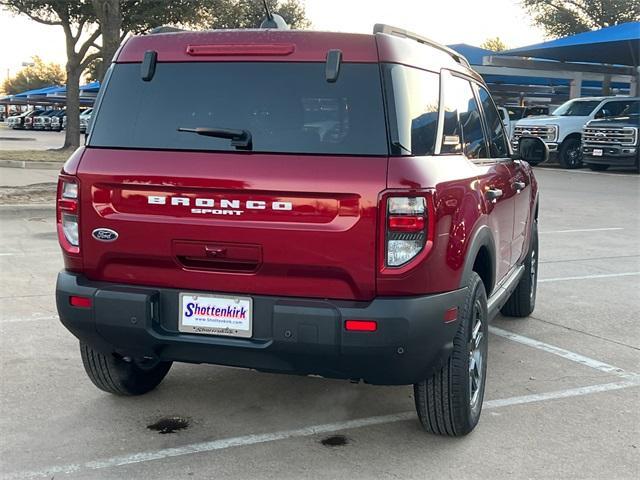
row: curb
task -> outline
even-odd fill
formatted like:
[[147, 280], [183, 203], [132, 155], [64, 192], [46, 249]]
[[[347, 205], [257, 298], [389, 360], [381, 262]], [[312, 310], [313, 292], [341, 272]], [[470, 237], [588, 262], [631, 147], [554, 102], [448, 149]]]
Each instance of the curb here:
[[0, 159], [0, 167], [16, 168], [29, 169], [37, 169], [60, 170], [64, 164], [63, 162], [41, 161], [15, 160], [10, 160]]

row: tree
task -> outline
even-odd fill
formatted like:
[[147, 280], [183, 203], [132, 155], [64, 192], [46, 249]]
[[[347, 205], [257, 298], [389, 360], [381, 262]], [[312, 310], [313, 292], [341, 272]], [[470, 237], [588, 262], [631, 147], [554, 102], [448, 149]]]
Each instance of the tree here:
[[543, 29], [549, 37], [560, 37], [634, 21], [640, 20], [640, 3], [636, 0], [522, 0], [523, 6], [533, 18], [533, 23]]
[[491, 50], [496, 52], [500, 52], [508, 49], [507, 45], [498, 37], [489, 38], [479, 46], [484, 49]]
[[92, 0], [98, 23], [100, 24], [102, 33], [102, 40], [100, 49], [101, 61], [95, 65], [95, 74], [97, 79], [101, 79], [121, 43], [129, 33], [138, 34], [143, 34], [155, 27], [166, 25], [178, 25], [186, 27], [199, 27], [205, 23], [210, 5], [212, 0], [173, 0], [166, 2], [155, 0]]
[[[208, 28], [258, 28], [265, 17], [265, 11], [262, 0], [210, 0], [208, 10]], [[267, 4], [272, 12], [280, 14], [290, 27], [296, 29], [308, 28], [311, 24], [306, 17], [304, 6], [300, 4], [299, 0], [267, 0]]]
[[53, 85], [62, 85], [65, 81], [65, 74], [61, 66], [55, 63], [47, 63], [37, 56], [33, 56], [31, 64], [23, 68], [14, 76], [5, 80], [3, 84], [2, 89], [5, 93], [11, 95], [30, 90], [46, 87]]
[[[97, 66], [96, 71], [97, 79], [102, 77], [120, 43], [128, 33], [141, 34], [161, 25], [170, 25], [188, 28], [257, 28], [265, 17], [265, 12], [262, 0], [173, 0], [169, 2], [160, 2], [156, 0], [139, 0], [135, 1], [117, 0], [91, 0], [102, 31], [102, 43], [101, 52], [102, 64]], [[279, 13], [292, 28], [306, 28], [311, 24], [306, 17], [304, 8], [298, 0], [267, 0], [267, 3], [273, 12]]]
[[95, 23], [95, 13], [89, 0], [0, 0], [0, 4], [13, 12], [23, 14], [35, 21], [42, 24], [59, 26], [64, 29], [67, 56], [66, 71], [66, 93], [67, 97], [66, 110], [67, 121], [64, 144], [62, 148], [75, 148], [79, 146], [80, 135], [79, 116], [79, 83], [81, 74], [92, 61], [100, 55], [96, 52], [90, 52], [101, 33], [100, 27]]
[[[67, 55], [67, 127], [64, 148], [79, 146], [79, 80], [82, 73], [90, 67], [90, 75], [102, 80], [107, 67], [125, 36], [130, 33], [140, 34], [161, 25], [173, 25], [190, 28], [237, 28], [258, 27], [265, 14], [261, 0], [172, 0], [168, 2], [153, 0], [0, 0], [0, 5], [15, 13], [23, 14], [40, 23], [61, 26], [65, 32]], [[304, 9], [298, 0], [266, 0], [271, 9], [281, 15], [294, 28], [303, 28], [309, 25]]]

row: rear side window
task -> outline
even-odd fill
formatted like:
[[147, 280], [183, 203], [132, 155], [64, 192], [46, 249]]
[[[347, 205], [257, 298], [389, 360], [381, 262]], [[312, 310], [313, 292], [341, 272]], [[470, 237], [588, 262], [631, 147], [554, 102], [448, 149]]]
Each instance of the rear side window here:
[[409, 153], [416, 156], [433, 155], [437, 130], [439, 102], [439, 74], [397, 64], [385, 64], [383, 67], [389, 114], [390, 118], [392, 143], [401, 151], [395, 153]]
[[480, 111], [470, 83], [465, 79], [454, 76], [447, 75], [443, 77], [444, 83], [444, 120], [441, 154], [457, 154], [464, 153], [469, 159], [488, 158]]
[[236, 151], [228, 139], [178, 132], [178, 128], [216, 128], [248, 130], [251, 134], [254, 152], [367, 155], [388, 155], [388, 148], [379, 67], [375, 64], [343, 64], [337, 82], [331, 84], [325, 80], [325, 63], [217, 62], [194, 62], [190, 63], [158, 63], [153, 80], [146, 82], [141, 79], [140, 64], [118, 64], [113, 68], [95, 119], [88, 146], [150, 149]]
[[478, 87], [480, 101], [482, 105], [485, 116], [488, 129], [491, 153], [491, 157], [496, 158], [503, 158], [509, 156], [507, 141], [502, 122], [499, 116], [495, 105], [486, 89], [482, 87]]

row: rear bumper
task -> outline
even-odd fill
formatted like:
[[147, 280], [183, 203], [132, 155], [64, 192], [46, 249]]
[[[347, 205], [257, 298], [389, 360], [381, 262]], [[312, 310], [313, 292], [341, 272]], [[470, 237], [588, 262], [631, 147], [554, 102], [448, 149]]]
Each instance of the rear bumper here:
[[[308, 375], [314, 374], [332, 378], [360, 379], [373, 384], [413, 384], [428, 377], [447, 360], [451, 352], [459, 320], [444, 324], [445, 311], [453, 307], [462, 310], [466, 289], [434, 295], [415, 297], [382, 297], [366, 302], [262, 296], [254, 296], [253, 338], [245, 339], [182, 333], [178, 331], [179, 290], [125, 285], [90, 281], [79, 275], [63, 271], [58, 276], [56, 291], [57, 307], [61, 321], [77, 338], [99, 350], [134, 356], [148, 356], [165, 360], [195, 363], [206, 363], [248, 368], [265, 371]], [[344, 329], [345, 319], [377, 320], [378, 327], [376, 332], [349, 332]], [[72, 307], [68, 298], [72, 295], [92, 297], [92, 308]]]

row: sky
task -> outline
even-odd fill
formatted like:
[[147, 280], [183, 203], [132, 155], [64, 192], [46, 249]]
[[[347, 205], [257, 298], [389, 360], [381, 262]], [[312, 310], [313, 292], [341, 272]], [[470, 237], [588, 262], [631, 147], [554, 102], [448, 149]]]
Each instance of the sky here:
[[[371, 33], [374, 23], [385, 23], [416, 32], [444, 44], [466, 43], [479, 46], [487, 38], [499, 36], [511, 49], [544, 41], [543, 32], [530, 25], [530, 19], [522, 9], [519, 0], [303, 0], [313, 29], [362, 33]], [[23, 16], [16, 16], [0, 10], [0, 80], [16, 73], [34, 55], [38, 55], [46, 61], [57, 62], [64, 66], [66, 59], [64, 36], [61, 27], [41, 25]]]

